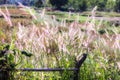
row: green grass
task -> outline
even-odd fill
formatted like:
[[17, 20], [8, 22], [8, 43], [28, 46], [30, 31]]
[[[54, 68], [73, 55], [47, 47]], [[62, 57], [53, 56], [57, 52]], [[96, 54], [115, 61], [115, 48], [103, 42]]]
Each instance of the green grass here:
[[62, 12], [47, 12], [48, 15], [55, 15], [57, 20], [60, 21], [64, 20], [64, 19], [69, 22], [72, 22], [77, 19], [82, 22], [86, 21], [87, 17], [85, 16], [81, 16], [81, 15], [76, 13]]
[[[97, 11], [96, 14], [97, 17], [120, 17], [120, 14], [115, 12], [101, 12]], [[90, 15], [88, 16], [92, 15], [90, 11], [85, 11], [87, 12], [82, 12], [81, 15], [83, 16], [87, 16]]]

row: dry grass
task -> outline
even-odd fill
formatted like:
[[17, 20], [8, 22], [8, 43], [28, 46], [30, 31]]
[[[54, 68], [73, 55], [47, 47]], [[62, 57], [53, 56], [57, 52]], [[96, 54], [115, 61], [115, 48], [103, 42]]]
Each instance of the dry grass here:
[[[21, 8], [16, 8], [18, 7], [14, 8], [11, 8], [8, 10], [12, 17], [13, 16], [24, 16], [29, 17], [31, 15], [25, 11], [21, 10]], [[4, 8], [0, 9], [5, 13], [6, 13], [6, 9]]]

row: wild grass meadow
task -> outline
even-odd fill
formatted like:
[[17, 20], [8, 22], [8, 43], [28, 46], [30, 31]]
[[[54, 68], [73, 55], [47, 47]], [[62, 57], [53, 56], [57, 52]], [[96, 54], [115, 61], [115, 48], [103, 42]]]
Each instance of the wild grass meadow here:
[[[88, 16], [81, 16], [85, 14], [83, 14], [67, 12], [67, 13], [61, 12], [63, 13], [57, 12], [49, 12], [45, 10], [47, 9], [41, 9], [36, 11], [35, 9], [21, 5], [23, 7], [19, 8], [10, 8], [8, 7], [0, 8], [0, 56], [4, 50], [6, 45], [9, 45], [9, 50], [5, 53], [8, 54], [7, 59], [10, 65], [14, 63], [15, 64], [14, 68], [16, 69], [25, 68], [71, 68], [75, 67], [75, 63], [74, 59], [76, 58], [79, 59], [83, 53], [87, 53], [88, 54], [87, 58], [83, 64], [80, 69], [79, 80], [119, 80], [120, 78], [120, 25], [115, 26], [114, 22], [102, 19], [97, 19], [95, 18], [96, 14], [96, 8], [95, 8], [90, 12], [89, 12]], [[14, 73], [14, 80], [73, 80], [73, 76], [74, 76], [73, 72], [64, 71], [62, 74], [58, 72], [25, 72], [19, 71]], [[32, 55], [31, 57], [27, 57], [23, 55], [20, 54], [20, 51], [25, 51], [31, 53]], [[0, 57], [1, 61], [6, 55], [3, 55], [5, 56]], [[15, 55], [12, 54], [14, 53]]]

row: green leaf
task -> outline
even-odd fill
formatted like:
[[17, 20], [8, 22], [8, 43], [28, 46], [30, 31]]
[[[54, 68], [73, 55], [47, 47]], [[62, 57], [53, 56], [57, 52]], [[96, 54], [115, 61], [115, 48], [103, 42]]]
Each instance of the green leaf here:
[[13, 63], [14, 63], [14, 58], [15, 56], [11, 53], [10, 52], [7, 56], [7, 60], [10, 65]]
[[15, 48], [14, 40], [13, 39], [10, 45], [10, 50], [11, 50]]
[[3, 50], [3, 46], [0, 46], [0, 51]]

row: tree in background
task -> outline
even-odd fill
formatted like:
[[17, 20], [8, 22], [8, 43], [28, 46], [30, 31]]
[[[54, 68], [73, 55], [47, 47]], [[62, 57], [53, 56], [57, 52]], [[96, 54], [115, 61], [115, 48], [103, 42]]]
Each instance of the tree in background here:
[[[96, 6], [99, 8], [96, 10], [103, 11], [115, 11], [120, 12], [120, 0], [39, 0], [34, 0], [35, 5], [34, 3], [34, 5], [37, 7], [47, 6], [51, 6], [57, 9], [61, 10], [66, 9], [64, 10], [69, 10], [69, 9], [73, 11], [82, 11], [91, 10]], [[44, 1], [45, 1], [45, 5], [44, 2]]]
[[7, 0], [3, 0], [4, 2], [5, 5], [7, 2]]
[[52, 6], [53, 6], [57, 9], [61, 10], [63, 6], [67, 4], [68, 2], [68, 0], [49, 0]]
[[87, 0], [88, 9], [92, 9], [96, 6], [97, 6], [99, 0]]
[[87, 7], [87, 0], [81, 0], [81, 2], [79, 4], [79, 9], [82, 11], [86, 11]]
[[115, 9], [116, 1], [114, 0], [108, 0], [106, 4], [106, 10], [109, 11], [114, 11]]
[[79, 1], [77, 0], [69, 0], [67, 6], [68, 9], [76, 10], [75, 11], [79, 9], [79, 6], [78, 8], [79, 4], [78, 5]]
[[0, 0], [0, 4], [3, 4], [3, 0]]
[[43, 5], [42, 0], [36, 0], [35, 2], [35, 6], [38, 7], [42, 7]]
[[120, 0], [116, 0], [115, 10], [116, 12], [120, 12]]
[[[105, 7], [106, 7], [107, 0], [98, 0], [97, 2], [98, 10], [101, 11], [105, 11]], [[108, 1], [109, 1], [110, 0], [108, 0]]]
[[106, 4], [108, 0], [87, 0], [87, 3], [88, 9], [92, 9], [96, 6], [97, 6], [99, 11], [104, 11], [105, 10]]
[[71, 9], [75, 11], [85, 11], [87, 8], [87, 0], [68, 0], [68, 4], [66, 6], [67, 9]]

